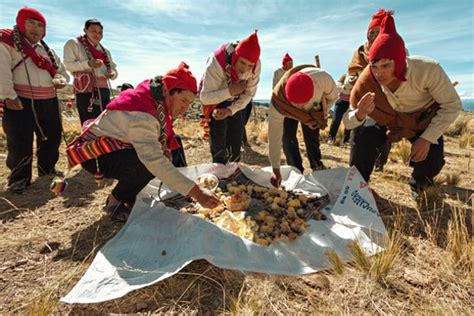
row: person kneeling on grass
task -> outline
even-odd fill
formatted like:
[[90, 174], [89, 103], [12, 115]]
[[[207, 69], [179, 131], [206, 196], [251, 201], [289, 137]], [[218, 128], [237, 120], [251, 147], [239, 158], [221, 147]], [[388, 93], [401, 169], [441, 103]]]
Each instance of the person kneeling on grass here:
[[344, 114], [344, 126], [352, 130], [350, 164], [356, 166], [366, 181], [370, 178], [378, 152], [377, 148], [389, 139], [394, 143], [404, 138], [412, 142], [410, 164], [413, 168], [412, 179], [410, 183], [414, 196], [434, 183], [433, 178], [438, 175], [445, 163], [444, 157], [443, 134], [455, 120], [461, 111], [461, 101], [450, 80], [438, 62], [427, 57], [419, 56], [407, 57], [403, 39], [397, 33], [391, 11], [387, 13], [382, 22], [380, 32], [370, 49], [369, 56], [369, 66], [363, 70], [351, 92], [350, 102], [352, 110]]
[[218, 205], [219, 201], [213, 193], [199, 187], [175, 168], [171, 162], [171, 151], [176, 149], [179, 145], [175, 138], [171, 123], [171, 118], [183, 115], [196, 97], [197, 89], [196, 80], [185, 63], [181, 63], [177, 69], [170, 70], [166, 75], [143, 81], [136, 88], [124, 91], [117, 98], [107, 105], [106, 110], [96, 119], [86, 126], [82, 134], [67, 148], [70, 167], [81, 163], [83, 168], [97, 177], [113, 178], [119, 180], [107, 200], [106, 211], [111, 215], [113, 220], [126, 221], [135, 201], [137, 194], [155, 177], [163, 181], [167, 186], [183, 195], [192, 197], [204, 207], [212, 208]]

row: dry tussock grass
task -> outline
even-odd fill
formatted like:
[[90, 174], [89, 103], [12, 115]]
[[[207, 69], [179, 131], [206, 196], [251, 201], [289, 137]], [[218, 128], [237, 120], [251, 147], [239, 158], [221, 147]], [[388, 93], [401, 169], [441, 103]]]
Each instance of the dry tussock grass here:
[[408, 140], [404, 139], [399, 142], [398, 141], [395, 145], [396, 150], [394, 151], [396, 152], [398, 156], [404, 164], [408, 164], [410, 160], [411, 148], [411, 144]]
[[[42, 204], [35, 202], [49, 191], [40, 189], [31, 197], [26, 195], [20, 199], [8, 195], [0, 199], [0, 226], [2, 230], [0, 237], [0, 313], [45, 315], [56, 314], [152, 313], [247, 315], [280, 314], [469, 314], [474, 313], [472, 282], [473, 271], [472, 210], [472, 200], [457, 200], [459, 207], [452, 208], [453, 199], [423, 208], [412, 201], [402, 208], [404, 196], [408, 195], [407, 185], [400, 184], [409, 176], [409, 169], [399, 164], [389, 163], [389, 173], [372, 178], [377, 193], [390, 199], [390, 207], [382, 208], [384, 201], [377, 197], [382, 217], [389, 231], [385, 241], [385, 250], [374, 257], [368, 257], [356, 242], [348, 245], [354, 260], [353, 264], [344, 264], [336, 253], [329, 251], [326, 256], [332, 267], [328, 272], [302, 276], [282, 277], [219, 269], [204, 261], [194, 262], [174, 276], [159, 283], [131, 293], [119, 299], [98, 304], [66, 305], [59, 303], [59, 298], [69, 291], [86, 270], [100, 247], [120, 229], [119, 225], [111, 224], [102, 214], [100, 207], [105, 197], [111, 190], [111, 186], [91, 190], [87, 178], [75, 180], [82, 185], [74, 187], [75, 195], [53, 198]], [[201, 129], [196, 121], [177, 122], [177, 131], [184, 136], [188, 163], [193, 164], [209, 160], [208, 148], [199, 136]], [[259, 136], [267, 128], [263, 120], [256, 119], [249, 122], [248, 131], [254, 150], [263, 153], [267, 145]], [[348, 155], [348, 149], [322, 144], [322, 153], [335, 156]], [[435, 194], [427, 193], [425, 201], [434, 201], [446, 192], [439, 191]], [[446, 147], [449, 152], [458, 148], [457, 143], [447, 142]], [[77, 131], [76, 123], [71, 123], [70, 130]], [[2, 177], [8, 173], [3, 167], [0, 171]], [[465, 188], [462, 178], [457, 185]], [[472, 172], [468, 170], [467, 178], [472, 177]], [[457, 159], [452, 165], [461, 165]], [[446, 180], [448, 186], [455, 182]], [[53, 242], [60, 245], [53, 248]]]
[[472, 132], [471, 127], [472, 129], [471, 121], [474, 119], [469, 115], [460, 115], [456, 120], [448, 129], [445, 133], [449, 136], [459, 136], [466, 132]]

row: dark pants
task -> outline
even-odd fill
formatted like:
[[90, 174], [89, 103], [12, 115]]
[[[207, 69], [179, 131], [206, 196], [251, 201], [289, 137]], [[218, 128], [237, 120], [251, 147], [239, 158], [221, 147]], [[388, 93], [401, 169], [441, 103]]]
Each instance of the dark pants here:
[[46, 139], [42, 139], [40, 131], [35, 121], [34, 115], [32, 110], [31, 99], [20, 98], [23, 106], [23, 110], [11, 110], [5, 107], [3, 121], [3, 129], [6, 133], [8, 154], [6, 162], [7, 166], [11, 171], [8, 182], [8, 186], [20, 180], [25, 180], [28, 185], [31, 181], [32, 175], [33, 143], [34, 135], [36, 135], [36, 153], [38, 160], [37, 166], [39, 175], [45, 175], [53, 172], [59, 156], [59, 148], [61, 140], [61, 123], [57, 98], [42, 100], [34, 100], [34, 106], [40, 128], [41, 127]]
[[382, 146], [381, 145], [378, 151], [378, 156], [375, 163], [375, 167], [381, 170], [382, 170], [385, 164], [387, 163], [392, 144], [391, 143], [388, 138]]
[[175, 137], [177, 141], [180, 146], [180, 148], [171, 151], [172, 157], [172, 162], [175, 167], [186, 167], [187, 165], [184, 149], [182, 143], [181, 137], [177, 135], [175, 135]]
[[[350, 103], [347, 101], [339, 99], [335, 104], [335, 110], [333, 114], [332, 120], [329, 132], [329, 138], [334, 140], [336, 138], [337, 132], [338, 130], [343, 117], [344, 113], [348, 110]], [[344, 134], [343, 142], [347, 142], [349, 140], [350, 134], [350, 130], [345, 129]]]
[[[209, 138], [212, 157], [214, 163], [220, 163], [225, 164], [229, 162], [235, 162], [240, 161], [243, 126], [242, 110], [223, 120], [216, 120], [211, 116], [210, 129], [210, 138]], [[225, 108], [231, 103], [226, 102], [219, 104], [218, 108]]]
[[[285, 117], [284, 122], [283, 140], [282, 138], [284, 152], [288, 164], [297, 168], [302, 172], [304, 171], [301, 154], [300, 155], [299, 146], [297, 138], [297, 130], [299, 121]], [[319, 136], [319, 128], [314, 130], [303, 124], [302, 125], [303, 136], [310, 165], [312, 169], [316, 169], [322, 167]]]
[[245, 109], [243, 111], [242, 109], [243, 123], [242, 143], [247, 145], [248, 141], [247, 135], [246, 131], [246, 128], [245, 128], [248, 122], [251, 115], [252, 110], [253, 106], [252, 99], [247, 105]]
[[[118, 200], [133, 205], [137, 195], [154, 177], [154, 176], [139, 159], [135, 150], [133, 149], [123, 149], [99, 157], [98, 160], [100, 172], [107, 178], [117, 179], [118, 182], [112, 191], [112, 195]], [[96, 160], [94, 159], [82, 163], [82, 167], [91, 174], [97, 173]]]
[[102, 105], [102, 110], [100, 104], [92, 104], [92, 112], [89, 112], [89, 108], [91, 100], [93, 93], [76, 93], [76, 102], [80, 120], [82, 125], [86, 121], [90, 119], [94, 119], [98, 117], [105, 108], [110, 101], [110, 90], [107, 88], [100, 88], [96, 90], [95, 94], [99, 99], [99, 95]]
[[[362, 126], [353, 130], [351, 137], [351, 142], [350, 165], [356, 166], [366, 181], [369, 181], [380, 147], [384, 145], [387, 141], [386, 130], [378, 126], [370, 126], [368, 127]], [[444, 156], [444, 144], [443, 137], [439, 137], [438, 144], [431, 144], [427, 158], [423, 161], [419, 162], [409, 162], [413, 169], [412, 176], [418, 188], [422, 188], [433, 184], [433, 178], [438, 175], [445, 163]], [[415, 137], [408, 140], [412, 143], [419, 137]]]

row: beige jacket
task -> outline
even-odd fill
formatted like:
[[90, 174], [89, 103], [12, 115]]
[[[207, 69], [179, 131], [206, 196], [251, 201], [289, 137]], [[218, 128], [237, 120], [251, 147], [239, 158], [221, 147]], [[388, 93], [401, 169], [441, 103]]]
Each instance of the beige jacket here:
[[[211, 105], [218, 104], [227, 100], [231, 100], [234, 98], [230, 93], [228, 85], [226, 80], [226, 76], [224, 71], [213, 54], [213, 55], [208, 58], [208, 61], [203, 78], [202, 87], [200, 94], [200, 100], [205, 105]], [[246, 107], [246, 106], [256, 94], [258, 84], [261, 70], [261, 64], [258, 60], [254, 72], [251, 71], [241, 75], [239, 79], [244, 80], [248, 80], [247, 88], [242, 95], [227, 108], [231, 110], [232, 115]]]
[[[14, 89], [14, 85], [29, 86], [28, 75], [33, 88], [41, 88], [54, 87], [51, 75], [45, 70], [38, 68], [30, 58], [26, 58], [24, 64], [22, 61], [22, 54], [14, 48], [4, 43], [0, 43], [0, 100], [7, 99], [16, 99], [18, 96]], [[51, 49], [59, 67], [58, 74], [62, 75], [68, 82], [70, 79], [62, 62], [55, 52]], [[45, 48], [39, 43], [37, 43], [35, 49], [40, 54], [47, 55]]]
[[279, 68], [275, 70], [273, 76], [272, 88], [274, 88], [276, 85], [280, 80], [286, 72], [287, 71], [282, 68]]
[[[329, 109], [338, 98], [338, 91], [334, 79], [324, 70], [317, 68], [306, 68], [300, 71], [310, 75], [314, 83], [314, 94], [308, 104], [319, 103], [323, 103], [323, 110], [326, 116]], [[268, 129], [269, 153], [269, 157], [272, 167], [276, 168], [280, 167], [282, 141], [284, 116], [279, 113], [270, 102], [268, 113], [269, 124]], [[323, 102], [323, 98], [326, 100]]]
[[106, 136], [114, 138], [123, 142], [132, 144], [140, 160], [152, 174], [162, 181], [170, 188], [183, 195], [187, 195], [194, 185], [194, 182], [180, 173], [164, 155], [158, 138], [160, 134], [160, 126], [158, 120], [149, 114], [142, 112], [114, 111], [107, 110], [91, 124], [90, 131], [98, 136]]
[[[381, 86], [382, 90], [386, 96], [388, 101], [395, 111], [406, 113], [417, 111], [436, 102], [440, 104], [440, 108], [428, 127], [420, 136], [434, 144], [438, 142], [437, 140], [455, 120], [462, 109], [462, 103], [449, 78], [437, 61], [427, 57], [421, 56], [411, 56], [407, 58], [407, 70], [405, 76], [406, 79], [395, 92], [391, 92], [387, 87]], [[355, 110], [345, 112], [344, 119], [344, 124], [347, 129], [352, 129], [365, 123], [365, 121], [359, 121], [355, 115]], [[370, 116], [365, 120], [373, 121]]]
[[[85, 50], [82, 44], [74, 37], [65, 43], [63, 55], [64, 63], [68, 71], [72, 73], [79, 72], [89, 72], [94, 71], [95, 76], [100, 77], [104, 77], [107, 72], [105, 65], [104, 65], [99, 68], [91, 68], [88, 64], [88, 58]], [[117, 79], [118, 74], [117, 69], [117, 65], [113, 61], [110, 51], [106, 49], [105, 51], [108, 56], [110, 62], [111, 68], [115, 73], [111, 80]], [[102, 51], [101, 47], [98, 44], [96, 47], [97, 50]]]

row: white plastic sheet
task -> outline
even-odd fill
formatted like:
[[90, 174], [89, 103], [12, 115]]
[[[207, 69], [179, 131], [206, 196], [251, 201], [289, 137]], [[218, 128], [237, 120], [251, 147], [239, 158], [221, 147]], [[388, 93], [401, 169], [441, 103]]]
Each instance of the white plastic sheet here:
[[[283, 184], [289, 189], [300, 189], [310, 192], [323, 194], [328, 191], [332, 201], [322, 212], [329, 218], [325, 221], [310, 221], [310, 226], [304, 234], [294, 241], [288, 242], [279, 241], [268, 247], [260, 246], [222, 229], [211, 223], [196, 217], [165, 206], [156, 198], [160, 181], [155, 179], [140, 193], [128, 222], [97, 254], [88, 270], [72, 290], [60, 300], [67, 303], [95, 303], [118, 298], [135, 289], [142, 288], [160, 281], [173, 275], [194, 260], [205, 259], [215, 265], [222, 268], [282, 275], [297, 275], [321, 271], [329, 268], [326, 252], [332, 249], [345, 261], [350, 261], [347, 243], [356, 239], [367, 254], [372, 255], [382, 250], [382, 241], [385, 234], [385, 229], [369, 187], [354, 167], [349, 169], [334, 169], [319, 171], [307, 176], [302, 176], [296, 169], [289, 167], [282, 167]], [[236, 164], [228, 166], [205, 164], [180, 169], [184, 174], [192, 179], [205, 172], [212, 172], [222, 177], [232, 174], [239, 166]], [[242, 172], [249, 178], [261, 185], [270, 186], [270, 167], [254, 170], [241, 165]], [[176, 194], [165, 188], [160, 193], [161, 198]]]

